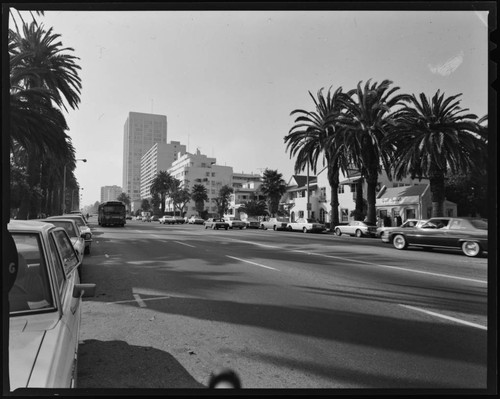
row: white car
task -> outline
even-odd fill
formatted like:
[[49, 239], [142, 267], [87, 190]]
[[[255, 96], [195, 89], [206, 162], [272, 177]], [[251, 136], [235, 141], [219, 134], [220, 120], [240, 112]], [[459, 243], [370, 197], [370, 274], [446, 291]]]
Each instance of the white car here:
[[245, 222], [240, 219], [239, 219], [232, 217], [224, 217], [223, 220], [225, 222], [228, 224], [230, 229], [237, 229], [235, 228], [242, 229], [247, 227], [247, 226], [246, 222]]
[[390, 231], [394, 231], [395, 229], [406, 228], [410, 228], [414, 227], [419, 228], [427, 221], [427, 219], [423, 220], [415, 219], [407, 219], [401, 226], [397, 227], [379, 227], [377, 230], [377, 236], [381, 238], [383, 242], [389, 243], [389, 233]]
[[278, 230], [285, 230], [287, 227], [289, 222], [287, 218], [283, 217], [279, 217], [277, 218], [269, 218], [269, 220], [265, 220], [261, 221], [261, 223], [260, 227], [265, 230], [269, 229]]
[[94, 296], [95, 284], [81, 284], [77, 273], [81, 260], [74, 248], [66, 231], [49, 223], [34, 221], [12, 221], [8, 226], [8, 230], [14, 241], [18, 257], [17, 272], [8, 293], [10, 318], [9, 323], [9, 369], [10, 391], [20, 388], [76, 388], [78, 352], [82, 296]]
[[375, 237], [377, 234], [377, 224], [373, 223], [361, 221], [352, 221], [347, 224], [335, 226], [334, 231], [337, 236], [341, 236], [343, 234], [359, 237], [369, 236], [370, 237]]
[[92, 233], [90, 228], [84, 218], [79, 215], [71, 214], [65, 214], [58, 216], [52, 216], [46, 219], [48, 221], [54, 219], [67, 219], [69, 218], [75, 220], [78, 226], [82, 232], [86, 234], [85, 239], [85, 249], [84, 254], [90, 254], [92, 239]]
[[195, 216], [191, 216], [188, 220], [187, 224], [204, 224], [204, 219]]
[[287, 224], [287, 230], [292, 231], [301, 231], [305, 233], [310, 232], [322, 232], [326, 230], [326, 225], [317, 222], [313, 219], [300, 218], [295, 221]]

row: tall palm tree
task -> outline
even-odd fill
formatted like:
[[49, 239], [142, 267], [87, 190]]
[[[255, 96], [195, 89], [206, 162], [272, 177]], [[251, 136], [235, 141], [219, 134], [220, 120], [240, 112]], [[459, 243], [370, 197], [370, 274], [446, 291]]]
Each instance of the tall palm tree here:
[[164, 171], [160, 171], [157, 175], [153, 180], [151, 186], [150, 191], [152, 195], [159, 195], [160, 199], [161, 212], [162, 216], [165, 212], [165, 202], [167, 195], [170, 191], [173, 185], [174, 179], [168, 172]]
[[317, 99], [309, 92], [317, 111], [311, 112], [299, 109], [293, 111], [290, 115], [300, 114], [295, 120], [295, 124], [284, 139], [287, 144], [286, 151], [290, 150], [290, 156], [296, 156], [295, 169], [296, 174], [310, 165], [315, 174], [319, 158], [323, 157], [323, 163], [327, 162], [327, 171], [331, 192], [331, 207], [332, 211], [331, 228], [339, 223], [339, 202], [338, 198], [339, 178], [339, 170], [348, 168], [347, 162], [343, 153], [335, 148], [336, 142], [331, 139], [338, 132], [339, 128], [337, 121], [343, 110], [343, 104], [342, 99], [351, 95], [353, 91], [343, 94], [341, 86], [332, 95], [330, 89], [325, 99], [322, 87], [317, 93]]
[[409, 96], [408, 104], [394, 114], [399, 120], [396, 128], [384, 139], [396, 145], [397, 156], [394, 160], [394, 174], [397, 179], [410, 174], [412, 178], [429, 178], [430, 186], [433, 217], [444, 216], [445, 184], [445, 178], [449, 171], [453, 174], [468, 173], [475, 168], [477, 154], [485, 154], [487, 150], [486, 145], [487, 141], [480, 135], [484, 133], [476, 115], [465, 113], [469, 109], [460, 109], [460, 94], [448, 97], [438, 90], [431, 100], [422, 92], [418, 98], [414, 95]]
[[260, 190], [266, 197], [269, 213], [270, 211], [271, 216], [275, 216], [278, 211], [279, 207], [279, 203], [281, 198], [287, 189], [286, 182], [282, 179], [282, 174], [276, 170], [266, 169], [263, 174], [262, 183], [260, 187]]
[[[61, 43], [56, 41], [60, 35], [52, 35], [52, 28], [47, 31], [35, 21], [30, 24], [23, 23], [22, 32], [9, 30], [10, 86], [10, 109], [11, 149], [17, 142], [27, 150], [27, 164], [28, 182], [31, 187], [30, 191], [37, 192], [37, 185], [40, 185], [40, 165], [46, 156], [54, 156], [67, 161], [74, 160], [74, 151], [65, 132], [68, 128], [60, 110], [55, 107], [64, 106], [65, 99], [73, 109], [78, 106], [81, 83], [76, 70], [81, 68], [74, 61], [78, 58], [62, 52], [73, 49], [61, 47]], [[33, 217], [30, 211], [34, 199], [24, 195], [19, 218]]]
[[195, 207], [197, 211], [199, 216], [202, 217], [202, 214], [204, 210], [204, 202], [209, 200], [208, 199], [208, 194], [207, 190], [205, 186], [201, 184], [196, 184], [192, 187], [191, 196], [192, 199], [195, 203]]
[[393, 95], [400, 87], [390, 88], [392, 82], [387, 80], [371, 85], [371, 79], [369, 79], [362, 88], [360, 81], [353, 96], [345, 97], [344, 106], [347, 112], [339, 118], [342, 134], [333, 139], [337, 142], [335, 146], [338, 152], [342, 151], [350, 158], [350, 163], [360, 171], [367, 184], [367, 221], [375, 223], [376, 219], [376, 210], [375, 206], [378, 177], [383, 168], [391, 179], [391, 154], [393, 147], [390, 141], [384, 141], [383, 139], [395, 124], [392, 114], [397, 107], [404, 105], [403, 101], [409, 97], [405, 94]]

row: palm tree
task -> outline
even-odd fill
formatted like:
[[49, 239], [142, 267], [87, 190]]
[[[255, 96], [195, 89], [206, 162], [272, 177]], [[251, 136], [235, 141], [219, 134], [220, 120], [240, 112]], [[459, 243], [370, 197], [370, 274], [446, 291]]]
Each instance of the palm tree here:
[[[10, 142], [11, 152], [16, 143], [26, 148], [27, 179], [31, 192], [41, 192], [40, 167], [43, 172], [43, 164], [46, 157], [64, 160], [63, 165], [74, 160], [74, 151], [69, 138], [65, 132], [68, 128], [63, 115], [53, 104], [65, 107], [64, 100], [73, 108], [78, 107], [81, 84], [76, 70], [81, 68], [74, 61], [78, 58], [62, 52], [73, 49], [61, 48], [61, 42], [55, 42], [59, 36], [52, 34], [52, 28], [47, 32], [34, 21], [30, 25], [23, 23], [22, 35], [18, 30], [9, 32], [10, 84], [10, 118], [11, 138]], [[26, 218], [33, 215], [33, 203], [37, 196], [24, 195], [19, 217]]]
[[345, 170], [348, 165], [343, 153], [335, 149], [336, 142], [332, 140], [340, 128], [336, 122], [343, 111], [343, 104], [342, 100], [353, 92], [343, 93], [341, 86], [332, 95], [329, 89], [326, 99], [322, 92], [323, 88], [318, 91], [317, 99], [309, 92], [317, 111], [294, 110], [290, 115], [299, 114], [300, 116], [295, 119], [295, 124], [284, 139], [287, 144], [286, 151], [290, 150], [290, 156], [297, 156], [295, 167], [296, 173], [310, 165], [316, 174], [317, 161], [323, 155], [323, 165], [326, 160], [327, 166], [328, 179], [331, 190], [331, 207], [332, 211], [331, 228], [339, 223], [339, 202], [338, 198], [339, 176], [339, 169]]
[[197, 211], [199, 216], [202, 217], [202, 214], [204, 210], [204, 202], [209, 200], [208, 199], [208, 195], [207, 190], [205, 186], [201, 184], [196, 184], [192, 187], [191, 196], [192, 199], [195, 203], [195, 207]]
[[375, 223], [376, 219], [376, 210], [375, 206], [378, 177], [383, 167], [391, 179], [391, 167], [390, 162], [393, 149], [391, 142], [382, 140], [395, 124], [394, 118], [391, 113], [393, 109], [403, 105], [403, 101], [409, 97], [405, 93], [391, 97], [400, 87], [390, 88], [392, 81], [384, 80], [381, 84], [375, 83], [370, 86], [371, 80], [370, 78], [362, 88], [359, 82], [353, 96], [345, 97], [344, 105], [346, 112], [338, 120], [342, 133], [333, 139], [336, 143], [337, 152], [343, 152], [348, 158], [351, 164], [360, 171], [367, 184], [367, 221]]
[[227, 185], [223, 185], [219, 191], [219, 195], [218, 197], [214, 199], [216, 203], [218, 210], [219, 216], [221, 217], [226, 214], [229, 208], [230, 197], [234, 190], [233, 188]]
[[397, 151], [397, 156], [394, 160], [394, 174], [396, 178], [407, 176], [429, 179], [431, 195], [433, 217], [444, 216], [445, 184], [445, 178], [450, 171], [452, 174], [469, 173], [474, 170], [478, 154], [485, 154], [487, 150], [484, 131], [477, 120], [477, 116], [473, 114], [464, 114], [469, 109], [460, 109], [460, 94], [448, 97], [438, 90], [432, 99], [426, 97], [424, 93], [420, 94], [418, 99], [415, 95], [409, 96], [408, 103], [394, 115], [398, 118], [397, 127], [384, 140], [395, 144]]
[[160, 199], [161, 212], [162, 216], [165, 212], [165, 202], [167, 195], [170, 191], [172, 187], [174, 179], [168, 172], [164, 171], [160, 171], [157, 175], [153, 180], [151, 186], [150, 191], [152, 195], [159, 195]]
[[266, 196], [268, 205], [268, 209], [272, 217], [274, 217], [278, 211], [279, 207], [279, 203], [281, 198], [287, 189], [286, 182], [282, 179], [282, 174], [275, 170], [266, 169], [263, 174], [263, 180], [260, 189], [261, 193]]

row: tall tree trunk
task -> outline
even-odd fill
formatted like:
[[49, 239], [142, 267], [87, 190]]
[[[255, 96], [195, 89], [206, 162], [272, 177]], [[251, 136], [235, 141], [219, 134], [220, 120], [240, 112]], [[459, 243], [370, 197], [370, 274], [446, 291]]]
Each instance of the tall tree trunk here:
[[359, 178], [359, 179], [356, 184], [356, 193], [355, 208], [354, 219], [357, 220], [363, 220], [364, 218], [364, 211], [363, 184], [363, 178]]
[[445, 182], [444, 173], [435, 172], [429, 175], [432, 207], [431, 217], [441, 217], [445, 216], [444, 213], [445, 187]]
[[378, 182], [378, 174], [373, 175], [373, 174], [367, 177], [367, 221], [372, 223], [376, 223], [376, 189]]
[[334, 167], [330, 168], [329, 166], [328, 171], [328, 178], [331, 189], [331, 212], [330, 229], [333, 231], [334, 226], [338, 225], [340, 223], [339, 210], [339, 200], [338, 196], [339, 180], [339, 169]]

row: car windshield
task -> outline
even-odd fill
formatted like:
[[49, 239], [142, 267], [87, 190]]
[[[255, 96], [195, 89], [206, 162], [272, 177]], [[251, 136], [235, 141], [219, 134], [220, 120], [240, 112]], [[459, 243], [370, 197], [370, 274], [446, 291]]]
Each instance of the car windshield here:
[[64, 228], [70, 237], [78, 237], [79, 235], [77, 232], [73, 223], [68, 221], [52, 220], [48, 221], [57, 227], [61, 227]]
[[12, 233], [13, 238], [18, 252], [18, 270], [15, 282], [8, 295], [9, 299], [10, 314], [15, 315], [29, 313], [54, 307], [53, 303], [47, 271], [46, 263], [44, 257], [39, 235], [26, 233]]

